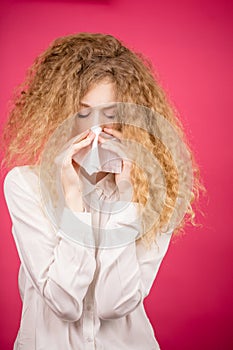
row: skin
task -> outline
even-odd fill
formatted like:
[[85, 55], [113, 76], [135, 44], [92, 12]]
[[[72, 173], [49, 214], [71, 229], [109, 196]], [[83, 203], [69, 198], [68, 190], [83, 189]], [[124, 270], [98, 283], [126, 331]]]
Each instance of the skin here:
[[[103, 131], [107, 134], [114, 136], [120, 140], [122, 136], [120, 131], [114, 129], [112, 125], [114, 108], [112, 107], [105, 109], [99, 109], [95, 110], [95, 113], [91, 113], [91, 108], [104, 104], [110, 105], [116, 102], [113, 83], [107, 81], [103, 81], [91, 88], [82, 99], [79, 113], [80, 117], [77, 118], [77, 128], [78, 134], [82, 134], [81, 139], [70, 147], [63, 162], [61, 178], [66, 201], [67, 205], [73, 210], [78, 212], [83, 211], [82, 199], [81, 192], [82, 192], [81, 183], [79, 179], [78, 172], [81, 171], [88, 179], [91, 183], [96, 183], [108, 174], [104, 172], [95, 173], [91, 176], [86, 173], [85, 170], [72, 160], [73, 155], [75, 154], [92, 143], [95, 137], [94, 131], [90, 130], [92, 126], [101, 124]], [[121, 174], [115, 174], [115, 181], [118, 186], [120, 180], [129, 180], [130, 163], [123, 161], [123, 170]], [[99, 135], [98, 140], [99, 144], [108, 141]], [[124, 195], [124, 188], [122, 188], [121, 194]]]
[[103, 107], [102, 111], [100, 110], [94, 113], [90, 113], [87, 109], [102, 105], [110, 105], [117, 101], [116, 100], [114, 89], [114, 84], [107, 81], [103, 81], [91, 88], [83, 98], [80, 104], [80, 115], [87, 115], [86, 117], [77, 119], [77, 129], [78, 133], [84, 132], [87, 128], [91, 128], [92, 126], [100, 124], [104, 127], [107, 126], [107, 127], [112, 126], [111, 123], [115, 118], [111, 118], [114, 112], [114, 107], [105, 108]]

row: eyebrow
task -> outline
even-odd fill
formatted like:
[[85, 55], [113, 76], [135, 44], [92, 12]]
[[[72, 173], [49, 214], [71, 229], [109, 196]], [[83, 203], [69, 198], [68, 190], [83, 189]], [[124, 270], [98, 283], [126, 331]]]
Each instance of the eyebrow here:
[[[106, 105], [106, 106], [102, 108], [104, 110], [109, 109], [115, 107], [116, 107], [116, 103], [114, 102], [110, 102], [108, 103], [104, 103], [103, 106]], [[80, 102], [80, 106], [88, 108], [90, 108], [92, 107], [88, 104], [84, 102]], [[94, 106], [93, 108], [95, 108]]]
[[83, 107], [90, 107], [90, 105], [86, 104], [88, 103], [80, 102], [80, 105]]
[[116, 103], [114, 102], [112, 102], [105, 105], [107, 106], [102, 108], [105, 109], [103, 110], [110, 109], [116, 107]]

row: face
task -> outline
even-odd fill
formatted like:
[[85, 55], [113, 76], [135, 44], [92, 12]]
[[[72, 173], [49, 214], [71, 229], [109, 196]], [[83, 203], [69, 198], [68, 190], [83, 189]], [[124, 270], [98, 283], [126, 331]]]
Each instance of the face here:
[[99, 83], [90, 89], [81, 101], [80, 105], [80, 109], [77, 115], [76, 122], [78, 133], [81, 133], [90, 128], [96, 125], [106, 126], [111, 127], [111, 123], [114, 122], [114, 115], [115, 109], [114, 104], [116, 101], [114, 89], [114, 84], [110, 82], [104, 81]]

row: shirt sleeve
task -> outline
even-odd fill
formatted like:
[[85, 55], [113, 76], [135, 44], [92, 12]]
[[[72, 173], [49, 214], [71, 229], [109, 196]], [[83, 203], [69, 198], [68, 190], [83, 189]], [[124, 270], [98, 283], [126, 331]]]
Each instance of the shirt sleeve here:
[[42, 210], [42, 205], [39, 194], [38, 179], [36, 173], [33, 179], [34, 185], [33, 191], [17, 167], [14, 167], [6, 176], [4, 182], [4, 194], [12, 222], [12, 232], [17, 248], [20, 259], [26, 274], [34, 287], [48, 305], [55, 313], [59, 317], [66, 321], [74, 322], [81, 317], [83, 306], [83, 300], [86, 294], [87, 289], [93, 278], [96, 267], [96, 263], [93, 251], [70, 240], [62, 235], [60, 231], [56, 230]]
[[[158, 235], [156, 242], [153, 243], [150, 249], [147, 249], [141, 241], [137, 242], [135, 240], [121, 247], [104, 249], [100, 250], [98, 256], [99, 272], [96, 284], [95, 295], [95, 299], [97, 307], [97, 311], [100, 318], [105, 319], [113, 319], [122, 317], [133, 311], [143, 300], [149, 293], [164, 256], [167, 251], [172, 234], [171, 232]], [[124, 228], [126, 235], [129, 225], [132, 236], [133, 227], [132, 222], [127, 226], [127, 217], [129, 218], [128, 209], [125, 214], [125, 218], [121, 215], [119, 216], [115, 215], [114, 221], [110, 220], [108, 224], [113, 228]], [[139, 227], [136, 223], [134, 226], [135, 233], [135, 237], [137, 236]], [[135, 213], [135, 203], [131, 213], [131, 220]]]

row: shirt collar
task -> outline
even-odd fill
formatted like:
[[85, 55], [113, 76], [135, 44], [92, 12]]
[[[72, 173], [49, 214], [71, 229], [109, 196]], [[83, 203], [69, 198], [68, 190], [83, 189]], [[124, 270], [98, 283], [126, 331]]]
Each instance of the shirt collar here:
[[85, 196], [89, 194], [95, 190], [100, 190], [100, 192], [105, 194], [108, 198], [109, 197], [117, 190], [117, 186], [115, 182], [115, 174], [113, 173], [108, 173], [105, 177], [100, 180], [95, 184], [93, 184], [80, 172], [79, 171], [79, 176], [83, 186], [82, 190], [83, 194], [83, 196]]

